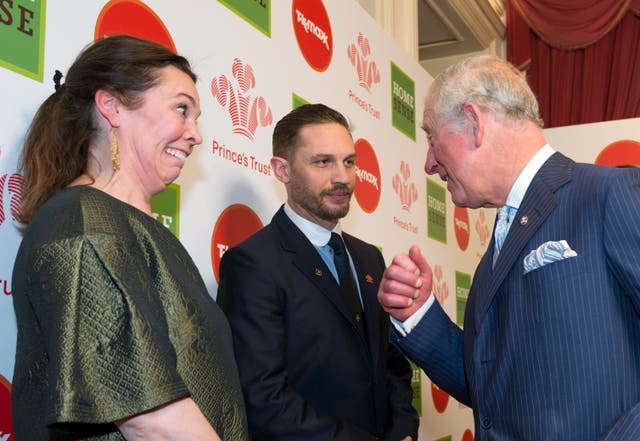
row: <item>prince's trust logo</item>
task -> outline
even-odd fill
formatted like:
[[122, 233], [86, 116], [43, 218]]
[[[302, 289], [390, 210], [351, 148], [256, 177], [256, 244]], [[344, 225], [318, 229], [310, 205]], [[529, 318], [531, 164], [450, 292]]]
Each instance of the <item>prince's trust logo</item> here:
[[414, 183], [408, 181], [410, 176], [410, 168], [408, 163], [401, 161], [400, 168], [400, 172], [395, 174], [392, 179], [392, 186], [396, 194], [399, 196], [402, 210], [409, 212], [411, 211], [411, 205], [417, 201], [418, 196], [417, 189]]
[[[19, 173], [2, 173], [0, 176], [0, 244], [2, 244], [1, 251], [5, 256], [14, 256], [19, 246], [20, 238], [15, 228], [20, 208], [22, 204], [23, 178]], [[3, 274], [0, 267], [0, 295], [11, 296], [12, 292], [10, 274]], [[2, 437], [0, 434], [0, 441], [2, 441]]]
[[252, 142], [258, 126], [266, 127], [272, 124], [272, 113], [265, 98], [261, 96], [255, 97], [250, 94], [256, 83], [253, 68], [238, 58], [235, 58], [232, 67], [233, 80], [224, 75], [214, 77], [211, 83], [211, 92], [221, 106], [228, 111], [233, 127], [233, 133], [243, 135]]
[[[347, 49], [347, 56], [358, 74], [358, 85], [363, 89], [370, 93], [373, 86], [380, 82], [380, 71], [375, 61], [370, 59], [371, 53], [371, 46], [369, 43], [369, 39], [360, 32], [356, 43], [351, 43]], [[376, 109], [367, 99], [361, 97], [357, 94], [353, 90], [349, 89], [349, 100], [376, 119], [380, 119], [380, 110]]]
[[362, 33], [359, 33], [357, 39], [357, 43], [348, 45], [348, 57], [352, 64], [356, 69], [359, 81], [359, 85], [369, 92], [372, 85], [380, 83], [380, 72], [374, 60], [369, 60], [369, 56], [371, 55], [371, 49], [369, 41]]
[[447, 299], [449, 295], [449, 289], [447, 283], [444, 278], [444, 274], [443, 267], [439, 264], [435, 264], [433, 271], [433, 284], [432, 289], [434, 294], [436, 298], [440, 304], [444, 304], [445, 299]]
[[[371, 94], [373, 85], [380, 83], [380, 72], [375, 62], [370, 58], [371, 54], [371, 47], [369, 39], [359, 32], [356, 42], [349, 45], [347, 49], [347, 55], [357, 74], [359, 86]], [[379, 120], [381, 116], [381, 112], [365, 99], [357, 95], [351, 88], [349, 91], [349, 99], [366, 112], [375, 118]]]
[[0, 227], [10, 216], [12, 221], [17, 221], [17, 216], [21, 206], [22, 196], [23, 179], [21, 175], [17, 173], [12, 174], [4, 174], [0, 176]]
[[[399, 198], [402, 210], [408, 213], [411, 213], [411, 207], [418, 198], [418, 192], [414, 183], [409, 180], [410, 176], [410, 168], [408, 163], [401, 161], [399, 172], [394, 175], [392, 179], [392, 187]], [[409, 219], [404, 218], [400, 215], [394, 215], [393, 220], [394, 225], [404, 230], [417, 235], [419, 232], [419, 228]]]

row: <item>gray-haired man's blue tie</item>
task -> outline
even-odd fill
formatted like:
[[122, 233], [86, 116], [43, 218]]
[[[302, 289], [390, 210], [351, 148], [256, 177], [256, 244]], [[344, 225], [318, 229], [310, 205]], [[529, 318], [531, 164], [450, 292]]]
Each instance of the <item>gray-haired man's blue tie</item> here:
[[506, 205], [498, 209], [497, 214], [497, 219], [494, 236], [495, 238], [495, 247], [493, 257], [493, 266], [495, 266], [496, 261], [508, 232], [512, 220], [516, 212], [516, 208]]

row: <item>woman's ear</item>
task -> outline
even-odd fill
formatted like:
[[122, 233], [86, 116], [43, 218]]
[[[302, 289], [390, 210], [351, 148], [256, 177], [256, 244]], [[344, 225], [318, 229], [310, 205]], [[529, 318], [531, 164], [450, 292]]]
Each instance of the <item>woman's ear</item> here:
[[281, 157], [276, 156], [271, 159], [270, 163], [276, 177], [280, 181], [285, 184], [288, 184], [290, 179], [289, 172], [289, 164], [287, 160]]
[[111, 93], [103, 89], [100, 89], [96, 91], [94, 98], [96, 108], [101, 115], [109, 122], [112, 127], [120, 127], [120, 119], [119, 108], [121, 103], [117, 97]]

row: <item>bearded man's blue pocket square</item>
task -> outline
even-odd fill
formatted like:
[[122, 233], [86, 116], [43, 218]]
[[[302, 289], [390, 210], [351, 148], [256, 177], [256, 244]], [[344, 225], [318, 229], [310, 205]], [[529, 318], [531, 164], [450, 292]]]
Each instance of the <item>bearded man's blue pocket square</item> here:
[[536, 249], [531, 251], [523, 260], [523, 274], [526, 274], [531, 271], [551, 263], [578, 256], [577, 254], [568, 244], [566, 240], [562, 240], [558, 241], [549, 241], [541, 245]]

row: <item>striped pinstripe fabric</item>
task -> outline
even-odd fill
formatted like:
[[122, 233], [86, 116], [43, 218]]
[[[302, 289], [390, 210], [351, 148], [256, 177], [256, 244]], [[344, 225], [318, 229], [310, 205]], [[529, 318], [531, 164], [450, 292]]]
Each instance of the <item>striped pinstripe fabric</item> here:
[[[465, 313], [464, 331], [459, 330], [436, 303], [412, 332], [404, 339], [392, 329], [391, 340], [421, 366], [432, 380], [458, 400], [473, 407], [477, 440], [543, 440], [547, 441], [640, 440], [640, 170], [616, 169], [576, 163], [556, 152], [542, 167], [530, 185], [497, 259], [495, 270], [491, 269], [493, 242], [477, 268]], [[543, 242], [565, 240], [578, 255], [523, 274], [523, 258]]]

